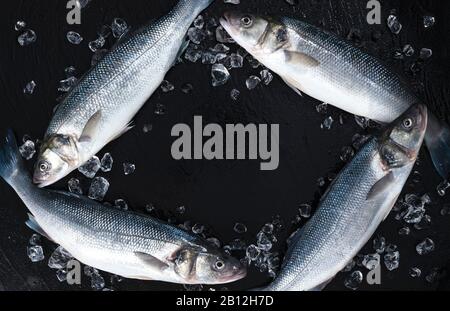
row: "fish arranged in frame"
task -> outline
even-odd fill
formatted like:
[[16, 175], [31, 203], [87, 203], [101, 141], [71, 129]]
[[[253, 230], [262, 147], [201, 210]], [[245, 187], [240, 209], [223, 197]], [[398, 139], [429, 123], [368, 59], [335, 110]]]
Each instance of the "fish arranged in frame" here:
[[10, 130], [0, 151], [0, 175], [16, 192], [30, 211], [29, 219], [26, 224], [32, 229], [63, 247], [79, 261], [95, 268], [127, 278], [145, 280], [153, 280], [184, 284], [223, 284], [239, 280], [246, 276], [246, 267], [238, 260], [230, 256], [199, 237], [150, 217], [104, 205], [84, 197], [68, 192], [50, 190], [36, 186], [27, 172], [17, 146], [14, 135]]
[[215, 0], [180, 0], [176, 6], [166, 15], [160, 19], [152, 22], [133, 33], [127, 35], [93, 68], [82, 78], [59, 106], [49, 125], [42, 144], [32, 180], [41, 187], [51, 185], [82, 165], [110, 142], [129, 130], [132, 119], [163, 81], [164, 77], [176, 61], [179, 51], [184, 46], [187, 30], [198, 15]]
[[[221, 19], [221, 24], [234, 40], [264, 65], [276, 73], [299, 94], [303, 93], [353, 114], [386, 124], [391, 123], [410, 107], [420, 102], [405, 82], [375, 58], [363, 52], [338, 36], [301, 21], [286, 17], [274, 18], [236, 12], [227, 12]], [[435, 166], [439, 174], [445, 179], [450, 178], [450, 129], [429, 112], [428, 127], [425, 140]]]
[[266, 291], [298, 291], [321, 290], [353, 259], [373, 235], [378, 227], [387, 216], [398, 199], [415, 163], [423, 141], [427, 125], [427, 107], [419, 104], [413, 106], [403, 115], [379, 135], [368, 142], [336, 178], [322, 198], [315, 214], [292, 238], [280, 272], [276, 279], [265, 288], [259, 289]]

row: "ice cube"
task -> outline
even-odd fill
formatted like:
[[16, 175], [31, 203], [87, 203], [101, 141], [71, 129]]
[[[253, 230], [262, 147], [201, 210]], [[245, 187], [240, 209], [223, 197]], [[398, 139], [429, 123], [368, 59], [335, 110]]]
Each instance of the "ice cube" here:
[[40, 244], [41, 240], [41, 236], [40, 235], [35, 233], [35, 234], [32, 235], [29, 240], [29, 244], [32, 246], [36, 246]]
[[56, 271], [56, 276], [59, 282], [66, 282], [67, 280], [67, 270], [65, 269], [60, 269]]
[[345, 279], [344, 284], [348, 289], [355, 290], [360, 286], [363, 280], [363, 275], [361, 271], [354, 271]]
[[226, 54], [222, 53], [217, 53], [209, 51], [205, 51], [202, 55], [202, 64], [214, 64], [223, 59], [227, 57]]
[[88, 46], [89, 48], [92, 52], [96, 52], [104, 47], [105, 43], [106, 43], [105, 38], [104, 38], [100, 36], [96, 40], [89, 42]]
[[26, 26], [26, 22], [21, 20], [20, 20], [18, 21], [17, 21], [14, 27], [15, 31], [20, 31], [24, 30]]
[[200, 44], [206, 39], [206, 35], [205, 31], [196, 27], [191, 27], [190, 29], [189, 27], [188, 34], [189, 40], [195, 44], [199, 45]]
[[254, 75], [251, 75], [246, 81], [246, 85], [249, 90], [253, 90], [254, 89], [261, 83], [261, 79], [258, 77]]
[[176, 208], [176, 212], [181, 215], [185, 214], [186, 210], [186, 207], [184, 206], [180, 206]]
[[377, 253], [381, 254], [385, 252], [386, 244], [386, 240], [385, 238], [381, 236], [377, 236], [377, 237], [373, 239], [373, 248]]
[[111, 25], [112, 33], [115, 38], [120, 38], [130, 30], [126, 21], [120, 18], [114, 18], [114, 19]]
[[128, 205], [125, 200], [121, 199], [116, 199], [114, 203], [114, 207], [115, 207], [122, 210], [127, 211], [128, 209]]
[[261, 228], [261, 232], [262, 232], [267, 235], [272, 235], [274, 232], [274, 225], [271, 223], [267, 223]]
[[155, 204], [149, 203], [151, 204], [147, 204], [145, 207], [146, 212], [149, 213], [153, 213], [156, 209], [154, 205]]
[[192, 93], [192, 92], [194, 89], [193, 85], [189, 83], [186, 83], [182, 85], [181, 90], [183, 93], [188, 94]]
[[105, 281], [104, 279], [96, 269], [95, 270], [90, 277], [91, 279], [91, 288], [98, 291], [103, 289], [105, 286]]
[[273, 74], [267, 69], [263, 69], [265, 70], [260, 71], [260, 74], [262, 81], [265, 85], [269, 85], [272, 82], [273, 78]]
[[419, 278], [421, 276], [422, 272], [418, 267], [413, 267], [409, 269], [409, 275], [413, 278]]
[[48, 266], [52, 269], [66, 269], [67, 267], [68, 262], [73, 259], [73, 256], [66, 250], [61, 246], [58, 246], [55, 250], [50, 257], [48, 261]]
[[153, 129], [153, 125], [151, 124], [145, 124], [143, 127], [143, 131], [144, 133], [148, 133], [152, 131]]
[[126, 175], [130, 175], [134, 173], [136, 168], [135, 164], [129, 163], [123, 163], [123, 168], [125, 176]]
[[108, 190], [110, 185], [108, 181], [105, 178], [101, 177], [98, 177], [94, 178], [89, 189], [88, 197], [95, 200], [99, 201], [103, 200]]
[[160, 87], [161, 87], [162, 91], [165, 93], [167, 93], [173, 91], [175, 88], [173, 84], [166, 80], [163, 80], [163, 81]]
[[402, 25], [399, 21], [398, 17], [392, 14], [390, 15], [389, 15], [387, 20], [387, 24], [390, 30], [393, 34], [398, 34], [400, 33], [402, 29]]
[[317, 112], [321, 114], [326, 114], [328, 110], [328, 104], [326, 103], [320, 103], [322, 104], [318, 104], [316, 107]]
[[195, 46], [190, 45], [186, 50], [185, 54], [184, 55], [185, 59], [186, 59], [194, 63], [198, 61], [198, 60], [202, 58], [202, 52]]
[[240, 239], [234, 239], [229, 245], [231, 250], [234, 251], [239, 251], [246, 250], [246, 246], [247, 248], [245, 241], [244, 241]]
[[215, 87], [226, 84], [226, 82], [230, 79], [230, 75], [229, 72], [223, 64], [214, 64], [212, 67], [211, 73], [212, 81], [212, 85]]
[[246, 250], [246, 258], [250, 261], [254, 261], [257, 259], [261, 252], [259, 248], [256, 246], [252, 244], [253, 245], [248, 246]]
[[409, 44], [408, 44], [404, 46], [402, 51], [405, 56], [409, 57], [413, 55], [414, 55], [415, 51], [413, 47]]
[[32, 95], [34, 92], [37, 85], [35, 82], [36, 81], [31, 81], [27, 83], [23, 90], [24, 94], [28, 95]]
[[273, 245], [271, 241], [268, 237], [264, 232], [259, 232], [257, 236], [257, 245], [260, 250], [266, 252], [271, 250]]
[[242, 234], [247, 232], [247, 228], [244, 224], [240, 223], [236, 223], [234, 226], [234, 231], [239, 234]]
[[81, 8], [85, 8], [91, 1], [92, 0], [75, 0], [78, 2], [78, 6]]
[[71, 178], [68, 182], [68, 188], [71, 193], [76, 193], [74, 194], [82, 195], [83, 193], [79, 180], [75, 178]]
[[70, 66], [66, 68], [65, 69], [64, 71], [67, 78], [74, 77], [76, 73], [76, 68], [74, 66]]
[[430, 228], [432, 223], [431, 218], [431, 216], [427, 215], [425, 215], [421, 220], [419, 223], [414, 224], [414, 228], [417, 230], [421, 230], [428, 229]]
[[405, 203], [408, 208], [404, 216], [403, 215], [403, 220], [407, 223], [412, 224], [416, 224], [420, 222], [425, 214], [425, 207], [424, 209], [425, 204], [422, 200], [422, 199], [415, 195], [409, 194], [411, 195], [406, 195], [405, 199]]
[[443, 270], [439, 268], [433, 268], [430, 272], [430, 273], [426, 275], [425, 280], [429, 283], [434, 283], [439, 280], [445, 276], [445, 271], [441, 271]]
[[60, 85], [58, 89], [58, 91], [63, 92], [68, 92], [76, 85], [78, 80], [77, 78], [72, 76], [66, 79], [60, 81]]
[[100, 169], [104, 172], [110, 172], [112, 169], [114, 161], [112, 155], [109, 153], [105, 153], [101, 160], [100, 165], [101, 163]]
[[44, 260], [44, 255], [42, 247], [38, 245], [34, 245], [36, 246], [31, 246], [27, 247], [27, 252], [29, 259], [33, 262], [38, 262]]
[[31, 29], [27, 29], [20, 35], [19, 35], [17, 40], [18, 40], [19, 45], [23, 46], [27, 46], [37, 41], [37, 37], [36, 33], [32, 30]]
[[437, 188], [437, 192], [439, 196], [443, 197], [445, 196], [448, 189], [450, 189], [450, 182], [446, 180], [447, 181], [444, 181], [440, 184], [439, 184]]
[[32, 159], [36, 152], [35, 144], [33, 141], [29, 140], [27, 140], [19, 147], [19, 151], [21, 155], [24, 159], [28, 160]]
[[232, 89], [230, 93], [230, 96], [232, 100], [236, 101], [238, 100], [240, 95], [240, 91], [236, 89]]
[[73, 31], [69, 31], [66, 36], [69, 43], [76, 45], [78, 45], [83, 41], [83, 37], [77, 32]]
[[425, 240], [420, 243], [416, 246], [416, 250], [419, 255], [426, 255], [434, 251], [435, 247], [435, 245], [434, 241], [429, 238], [426, 238]]
[[377, 253], [373, 254], [369, 254], [365, 256], [361, 264], [369, 270], [373, 270], [379, 266], [380, 264], [381, 259], [380, 254]]
[[431, 57], [433, 54], [432, 50], [428, 48], [422, 48], [420, 51], [420, 58], [424, 60], [425, 60]]
[[349, 146], [346, 146], [342, 148], [340, 157], [341, 161], [345, 162], [346, 163], [348, 162], [354, 157], [355, 153], [354, 149], [353, 148]]
[[329, 129], [331, 129], [334, 122], [334, 120], [332, 116], [327, 117], [324, 121], [323, 121], [321, 125], [321, 129], [331, 130]]
[[223, 64], [229, 69], [238, 68], [242, 68], [243, 66], [243, 61], [244, 61], [243, 57], [238, 54], [234, 53], [230, 54], [232, 55], [226, 57], [223, 61]]
[[88, 178], [93, 179], [101, 167], [101, 163], [98, 157], [96, 156], [94, 156], [94, 157], [87, 161], [85, 164], [78, 168], [78, 171]]
[[194, 27], [199, 28], [197, 29], [202, 29], [204, 27], [205, 23], [204, 19], [202, 15], [199, 15], [194, 21], [193, 23]]
[[398, 232], [400, 234], [398, 235], [405, 236], [406, 236], [410, 234], [411, 230], [408, 226], [407, 226], [400, 228]]
[[166, 106], [160, 103], [157, 103], [155, 106], [155, 108], [154, 113], [159, 116], [162, 116], [166, 114], [167, 112]]
[[196, 234], [200, 234], [204, 232], [205, 228], [203, 225], [196, 223], [192, 228], [192, 232]]
[[215, 47], [210, 48], [211, 51], [218, 53], [225, 53], [229, 51], [230, 49], [229, 47], [224, 44], [220, 43], [219, 43], [214, 46]]
[[430, 15], [427, 15], [423, 17], [423, 22], [424, 28], [430, 28], [434, 25], [436, 21], [435, 17]]
[[301, 204], [299, 207], [299, 215], [304, 218], [310, 218], [311, 216], [311, 211], [312, 209], [311, 205], [307, 204]]
[[384, 263], [386, 267], [389, 271], [392, 271], [398, 268], [399, 266], [400, 257], [400, 253], [397, 251], [393, 252], [390, 252], [385, 254], [384, 257]]

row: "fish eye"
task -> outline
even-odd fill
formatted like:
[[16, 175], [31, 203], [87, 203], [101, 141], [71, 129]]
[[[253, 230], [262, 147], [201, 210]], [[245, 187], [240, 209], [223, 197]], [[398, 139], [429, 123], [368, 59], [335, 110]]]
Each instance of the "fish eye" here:
[[48, 172], [50, 169], [50, 165], [49, 163], [44, 161], [44, 162], [39, 163], [39, 170], [42, 172]]
[[253, 23], [253, 19], [249, 16], [245, 16], [241, 18], [241, 22], [243, 26], [247, 28], [251, 26]]
[[411, 129], [414, 123], [412, 119], [410, 118], [406, 118], [408, 119], [403, 120], [403, 127], [406, 129]]
[[225, 267], [225, 263], [221, 260], [217, 260], [214, 265], [214, 267], [218, 270], [223, 270]]

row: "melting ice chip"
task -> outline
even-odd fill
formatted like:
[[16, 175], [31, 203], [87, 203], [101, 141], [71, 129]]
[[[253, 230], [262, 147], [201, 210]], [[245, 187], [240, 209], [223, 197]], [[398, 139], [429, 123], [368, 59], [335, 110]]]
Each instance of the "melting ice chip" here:
[[198, 61], [198, 60], [202, 58], [202, 53], [197, 47], [193, 45], [189, 45], [189, 46], [186, 51], [184, 56], [185, 58], [186, 59], [194, 63]]
[[29, 240], [29, 244], [33, 246], [35, 246], [39, 245], [39, 244], [41, 240], [41, 236], [38, 234], [33, 234]]
[[213, 47], [209, 49], [213, 52], [221, 53], [225, 53], [229, 51], [230, 49], [229, 47], [224, 44], [220, 43], [218, 43]]
[[380, 254], [377, 253], [373, 254], [369, 254], [365, 256], [361, 264], [369, 270], [373, 270], [379, 266], [380, 264], [381, 259]]
[[110, 185], [108, 181], [105, 178], [101, 177], [98, 177], [94, 178], [89, 189], [88, 197], [95, 200], [99, 201], [103, 200], [108, 190]]
[[425, 240], [420, 243], [416, 246], [416, 250], [419, 255], [425, 255], [430, 253], [434, 251], [435, 247], [435, 245], [434, 241], [429, 238], [426, 238]]
[[264, 232], [259, 232], [257, 236], [257, 245], [259, 249], [266, 252], [271, 250], [273, 245], [272, 246], [272, 242]]
[[76, 85], [78, 80], [76, 77], [73, 76], [66, 79], [60, 81], [60, 85], [58, 89], [58, 91], [63, 92], [68, 92]]
[[204, 19], [202, 15], [199, 15], [194, 21], [193, 23], [194, 27], [199, 28], [197, 29], [202, 29], [204, 27], [205, 23]]
[[379, 236], [375, 238], [374, 237], [373, 244], [373, 249], [379, 254], [381, 254], [385, 252], [386, 246], [386, 240], [384, 237], [380, 236]]
[[64, 72], [65, 72], [67, 78], [74, 77], [76, 73], [76, 68], [74, 66], [70, 66], [66, 68], [65, 68]]
[[130, 30], [126, 21], [120, 18], [114, 18], [114, 19], [111, 25], [112, 33], [115, 38], [120, 38]]
[[247, 228], [244, 224], [240, 223], [236, 223], [233, 228], [236, 233], [241, 234], [245, 233], [247, 232]]
[[407, 223], [412, 224], [416, 224], [420, 223], [426, 212], [425, 208], [425, 204], [429, 203], [429, 197], [425, 196], [421, 198], [416, 195], [412, 194], [407, 194], [405, 197], [405, 202], [404, 202], [407, 207], [407, 209], [402, 219]]
[[226, 58], [228, 56], [224, 53], [217, 53], [209, 51], [205, 51], [202, 55], [202, 63], [205, 64], [214, 64]]
[[223, 85], [230, 79], [230, 75], [229, 72], [223, 64], [214, 64], [212, 67], [211, 73], [212, 79], [212, 85], [215, 87], [222, 85]]
[[94, 178], [101, 166], [101, 164], [99, 158], [96, 156], [95, 156], [89, 160], [82, 166], [78, 168], [79, 172], [86, 176], [88, 178]]
[[85, 275], [91, 278], [91, 288], [95, 290], [102, 290], [105, 286], [105, 281], [97, 269], [87, 266], [85, 266], [84, 271]]
[[14, 27], [15, 31], [23, 31], [21, 30], [25, 29], [26, 25], [26, 22], [22, 20], [18, 20], [20, 21], [17, 21]]
[[88, 46], [89, 48], [92, 52], [96, 52], [101, 49], [102, 49], [106, 42], [105, 38], [104, 38], [101, 36], [96, 39], [96, 40], [89, 42]]
[[206, 35], [204, 31], [204, 30], [195, 27], [191, 27], [188, 31], [188, 36], [190, 41], [197, 45], [204, 41], [206, 39]]
[[83, 37], [78, 33], [74, 31], [69, 31], [66, 36], [69, 43], [76, 45], [78, 45], [83, 41]]
[[224, 3], [231, 4], [240, 4], [240, 0], [224, 0]]
[[331, 129], [334, 122], [334, 119], [330, 116], [326, 118], [321, 125], [321, 129], [331, 130], [329, 129]]
[[399, 266], [400, 257], [400, 253], [397, 251], [393, 251], [395, 252], [390, 252], [385, 254], [384, 257], [384, 263], [386, 267], [389, 271], [392, 271], [398, 268]]
[[422, 272], [418, 267], [413, 267], [409, 269], [409, 275], [413, 278], [419, 278], [421, 276]]
[[18, 38], [18, 43], [22, 46], [26, 46], [36, 42], [37, 38], [37, 37], [36, 33], [32, 30], [30, 29], [26, 29]]
[[450, 187], [450, 182], [448, 181], [443, 181], [442, 183], [438, 185], [437, 190], [438, 194], [443, 197], [445, 196], [447, 191]]
[[161, 116], [166, 114], [167, 112], [166, 108], [163, 104], [157, 103], [155, 107], [154, 113], [157, 115]]
[[71, 178], [68, 182], [68, 188], [71, 193], [76, 193], [74, 194], [82, 195], [83, 193], [79, 180], [75, 178]]
[[22, 144], [19, 148], [20, 153], [24, 159], [28, 160], [32, 159], [36, 152], [35, 145], [35, 143], [34, 142], [30, 140], [26, 140], [23, 145]]
[[123, 163], [124, 174], [127, 175], [133, 174], [134, 173], [136, 168], [135, 165], [136, 164], [128, 163]]
[[161, 87], [162, 91], [165, 93], [167, 93], [173, 91], [175, 88], [173, 84], [166, 80], [163, 80], [163, 81], [160, 87]]
[[240, 95], [240, 91], [236, 89], [232, 89], [230, 93], [230, 96], [232, 100], [236, 101], [238, 100]]
[[423, 24], [425, 28], [430, 28], [435, 25], [436, 20], [434, 16], [427, 15], [423, 17]]
[[67, 250], [65, 250], [62, 246], [58, 246], [55, 250], [50, 257], [48, 261], [48, 266], [52, 269], [66, 269], [67, 267], [67, 263], [74, 258], [73, 257]]
[[265, 85], [268, 85], [272, 82], [273, 78], [273, 74], [267, 69], [265, 69], [261, 71], [260, 74], [262, 81]]
[[183, 85], [182, 84], [181, 90], [183, 93], [188, 94], [193, 93], [191, 92], [195, 89], [194, 88], [191, 83], [187, 83]]
[[248, 246], [246, 252], [246, 258], [250, 261], [254, 261], [257, 259], [261, 252], [259, 248], [256, 246], [252, 244], [253, 245]]
[[253, 90], [254, 89], [261, 83], [261, 79], [258, 77], [254, 75], [251, 75], [246, 81], [246, 85], [249, 90]]
[[387, 20], [387, 24], [391, 32], [395, 34], [399, 34], [400, 33], [402, 29], [402, 25], [399, 21], [397, 16], [390, 14], [392, 15], [389, 15]]
[[104, 172], [110, 172], [112, 169], [114, 160], [113, 159], [110, 153], [105, 153], [101, 160], [101, 165], [100, 169]]
[[114, 203], [114, 207], [115, 207], [122, 210], [127, 211], [128, 209], [128, 205], [125, 200], [121, 199], [116, 199]]
[[307, 204], [301, 204], [299, 207], [299, 213], [301, 217], [306, 218], [310, 218], [311, 216], [311, 212], [312, 208], [311, 205]]
[[425, 60], [431, 57], [433, 54], [432, 50], [428, 48], [422, 48], [420, 51], [420, 58], [424, 60]]
[[203, 225], [196, 223], [192, 228], [192, 232], [196, 234], [200, 234], [204, 232], [205, 228]]
[[413, 47], [409, 44], [407, 44], [403, 47], [403, 51], [402, 49], [404, 55], [408, 57], [412, 56], [413, 54], [414, 56], [415, 51]]
[[33, 246], [27, 247], [27, 252], [28, 256], [32, 262], [37, 262], [41, 261], [45, 258], [44, 255], [42, 247], [38, 245]]
[[176, 212], [181, 215], [185, 213], [186, 211], [186, 210], [185, 206], [180, 206], [176, 208]]
[[37, 85], [35, 82], [36, 81], [31, 81], [27, 83], [23, 90], [24, 94], [28, 95], [32, 95], [34, 92]]
[[342, 148], [340, 158], [343, 162], [347, 163], [348, 162], [352, 159], [355, 154], [355, 152], [353, 148], [349, 146], [346, 146]]
[[363, 280], [363, 275], [361, 271], [355, 271], [349, 275], [345, 280], [344, 283], [345, 287], [346, 287], [352, 290], [356, 290], [361, 284]]

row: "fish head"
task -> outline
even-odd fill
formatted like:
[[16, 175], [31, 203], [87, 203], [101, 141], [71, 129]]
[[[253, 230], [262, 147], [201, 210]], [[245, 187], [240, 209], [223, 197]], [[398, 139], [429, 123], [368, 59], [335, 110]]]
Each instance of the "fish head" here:
[[235, 12], [225, 12], [220, 20], [222, 26], [230, 35], [235, 41], [253, 55], [256, 56], [262, 54], [271, 54], [276, 51], [279, 50], [289, 42], [288, 30], [284, 25], [272, 19], [257, 15]]
[[182, 248], [178, 253], [174, 261], [175, 267], [175, 272], [184, 279], [185, 282], [191, 284], [223, 284], [233, 282], [241, 279], [245, 277], [247, 272], [246, 267], [240, 261], [225, 253], [216, 249], [212, 249], [192, 247]]
[[40, 187], [45, 187], [54, 183], [66, 176], [74, 169], [78, 166], [78, 150], [76, 141], [73, 137], [65, 135], [58, 135], [60, 134], [47, 137], [44, 141], [40, 149], [38, 160], [36, 163], [33, 176], [33, 182]]
[[390, 167], [401, 167], [412, 162], [416, 161], [420, 149], [422, 145], [427, 127], [428, 114], [426, 106], [421, 104], [416, 104], [408, 110], [388, 127], [384, 135], [384, 142], [381, 146], [381, 154], [386, 164]]

